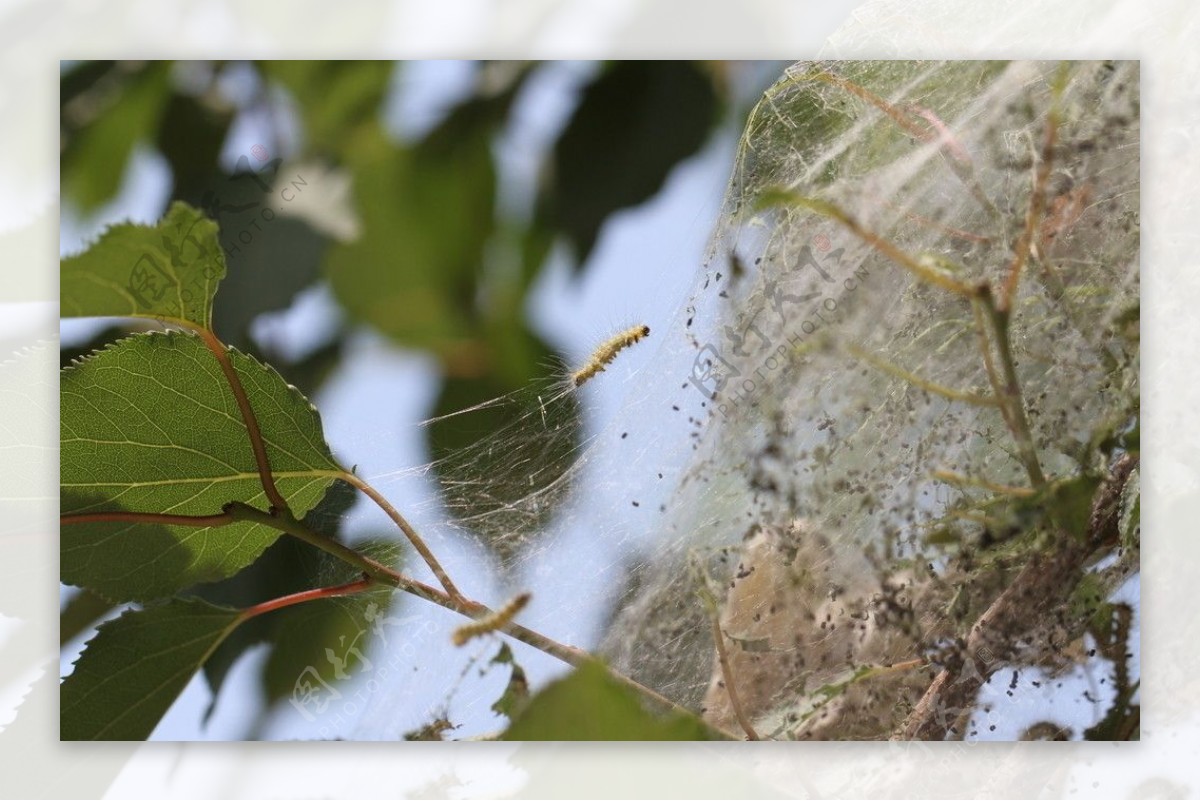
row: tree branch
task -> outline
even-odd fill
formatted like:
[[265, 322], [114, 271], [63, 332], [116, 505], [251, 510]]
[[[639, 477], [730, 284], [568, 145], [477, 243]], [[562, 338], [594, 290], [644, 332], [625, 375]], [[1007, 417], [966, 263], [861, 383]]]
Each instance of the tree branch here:
[[[494, 611], [485, 605], [461, 596], [454, 596], [404, 575], [326, 536], [309, 529], [289, 512], [279, 511], [274, 515], [238, 502], [227, 504], [226, 510], [236, 519], [260, 523], [285, 532], [362, 570], [370, 579], [406, 592], [460, 614], [475, 619], [492, 615]], [[514, 622], [510, 622], [499, 630], [528, 645], [576, 667], [591, 659], [591, 655], [579, 648], [563, 644]], [[665, 710], [693, 716], [695, 715], [657, 692], [606, 666], [607, 670], [614, 680]]]
[[346, 472], [340, 477], [364, 493], [382, 509], [403, 532], [411, 544], [425, 562], [449, 596], [460, 601], [466, 601], [464, 597], [454, 584], [447, 573], [424, 541], [394, 506], [369, 484], [352, 473]]
[[[1010, 319], [1009, 313], [998, 309], [989, 285], [981, 284], [976, 288], [973, 306], [981, 349], [989, 379], [1000, 402], [1001, 413], [1016, 443], [1021, 460], [1035, 489], [1040, 489], [1046, 482], [1033, 442], [1024, 406], [1024, 401], [1017, 375], [1011, 344]], [[991, 353], [991, 343], [984, 325], [986, 319], [995, 340], [1003, 376], [998, 373]]]

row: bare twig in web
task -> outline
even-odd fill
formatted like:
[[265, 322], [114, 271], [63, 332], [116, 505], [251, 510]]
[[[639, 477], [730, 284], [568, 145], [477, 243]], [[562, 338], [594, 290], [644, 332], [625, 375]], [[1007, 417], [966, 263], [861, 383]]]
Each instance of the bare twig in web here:
[[724, 640], [725, 638], [717, 616], [712, 614], [713, 636], [717, 651], [725, 689], [729, 699], [731, 707], [739, 724], [749, 740], [756, 741], [760, 739], [751, 722], [745, 713], [737, 691], [732, 668], [729, 661]]

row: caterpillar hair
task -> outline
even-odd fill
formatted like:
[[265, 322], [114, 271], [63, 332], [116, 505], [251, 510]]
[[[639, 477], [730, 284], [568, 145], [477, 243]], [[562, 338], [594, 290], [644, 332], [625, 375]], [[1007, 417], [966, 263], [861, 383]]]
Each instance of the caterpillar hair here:
[[612, 362], [621, 351], [631, 346], [649, 335], [651, 329], [645, 325], [635, 326], [612, 337], [597, 348], [587, 362], [569, 376], [576, 387], [580, 386], [597, 374], [604, 371], [606, 365]]
[[455, 646], [463, 646], [473, 638], [497, 631], [507, 626], [528, 603], [531, 597], [530, 593], [526, 592], [517, 596], [502, 607], [494, 612], [472, 623], [461, 626], [453, 632], [452, 641]]

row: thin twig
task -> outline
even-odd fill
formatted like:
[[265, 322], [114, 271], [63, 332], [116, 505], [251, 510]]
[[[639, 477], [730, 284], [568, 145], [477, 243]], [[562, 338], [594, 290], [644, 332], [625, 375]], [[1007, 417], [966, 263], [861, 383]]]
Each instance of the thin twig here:
[[1029, 257], [1035, 235], [1038, 230], [1045, 208], [1045, 191], [1053, 161], [1053, 153], [1059, 125], [1059, 101], [1065, 80], [1065, 65], [1063, 65], [1052, 91], [1052, 100], [1048, 115], [1040, 162], [1035, 172], [1031, 199], [1026, 215], [1025, 225], [1014, 253], [997, 307], [999, 311], [1006, 313], [1011, 309], [1023, 269]]
[[[228, 510], [235, 519], [260, 523], [292, 535], [360, 569], [371, 579], [403, 591], [450, 610], [475, 619], [495, 613], [485, 605], [460, 596], [454, 597], [436, 588], [406, 576], [356, 551], [329, 537], [311, 530], [289, 513], [283, 512], [274, 515], [237, 502], [228, 505]], [[592, 659], [591, 655], [581, 649], [561, 643], [519, 624], [511, 622], [500, 631], [526, 644], [576, 667]], [[605, 665], [606, 670], [614, 680], [664, 709], [693, 717], [692, 713], [655, 691]]]
[[950, 509], [945, 512], [946, 516], [956, 519], [965, 520], [987, 526], [999, 527], [1003, 525], [1004, 521], [998, 518], [987, 515], [981, 512], [954, 509]]
[[923, 658], [914, 658], [912, 659], [890, 664], [877, 666], [872, 669], [871, 676], [873, 677], [895, 672], [904, 672], [925, 666], [928, 663]]
[[465, 598], [455, 585], [423, 539], [393, 505], [368, 483], [352, 473], [344, 472], [340, 478], [364, 493], [381, 508], [406, 536], [410, 543], [422, 558], [450, 597], [464, 602]]
[[[896, 106], [858, 84], [828, 72], [818, 70], [807, 74], [799, 79], [818, 80], [839, 87], [864, 100], [879, 109], [912, 137], [924, 143], [938, 146], [939, 152], [950, 155], [949, 164], [952, 170], [986, 211], [995, 219], [999, 217], [999, 211], [987, 196], [975, 175], [970, 154], [954, 135], [951, 129], [931, 110], [915, 104], [906, 110]], [[913, 116], [922, 118], [928, 125], [925, 129], [914, 121]]]
[[908, 116], [898, 108], [864, 87], [832, 73], [821, 71], [816, 71], [805, 74], [801, 79], [819, 80], [845, 90], [876, 107], [895, 122], [899, 126], [916, 139], [926, 142], [934, 141], [935, 137], [930, 131], [923, 129]]
[[724, 642], [724, 634], [720, 626], [718, 616], [711, 615], [713, 634], [724, 684], [732, 709], [739, 724], [749, 740], [756, 741], [760, 739], [751, 722], [744, 711], [735, 685], [732, 668], [729, 662], [726, 648]]
[[991, 237], [952, 227], [933, 219], [916, 213], [890, 202], [884, 201], [881, 204], [888, 208], [899, 211], [907, 218], [921, 226], [935, 229], [950, 237], [976, 243], [986, 244], [991, 242]]

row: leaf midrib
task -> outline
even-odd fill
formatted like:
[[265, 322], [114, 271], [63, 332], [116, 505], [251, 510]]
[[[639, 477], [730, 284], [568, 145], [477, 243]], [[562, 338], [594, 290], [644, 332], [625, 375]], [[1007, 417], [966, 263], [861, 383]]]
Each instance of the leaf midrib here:
[[[257, 481], [260, 475], [255, 471], [207, 478], [203, 477], [168, 479], [158, 481], [136, 482], [105, 482], [75, 483], [61, 482], [60, 486], [66, 488], [83, 488], [120, 487], [133, 488], [182, 485], [195, 483], [216, 484], [253, 479]], [[303, 471], [271, 471], [274, 478], [329, 478], [340, 479], [346, 475], [345, 471], [322, 468]]]

